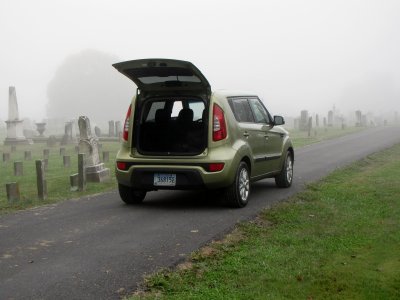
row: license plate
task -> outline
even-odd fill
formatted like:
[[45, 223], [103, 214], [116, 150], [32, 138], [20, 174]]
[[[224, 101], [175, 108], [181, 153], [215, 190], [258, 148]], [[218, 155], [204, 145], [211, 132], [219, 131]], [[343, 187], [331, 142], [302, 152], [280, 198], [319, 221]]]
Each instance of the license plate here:
[[154, 176], [154, 186], [175, 186], [176, 184], [176, 174], [167, 174], [155, 173]]

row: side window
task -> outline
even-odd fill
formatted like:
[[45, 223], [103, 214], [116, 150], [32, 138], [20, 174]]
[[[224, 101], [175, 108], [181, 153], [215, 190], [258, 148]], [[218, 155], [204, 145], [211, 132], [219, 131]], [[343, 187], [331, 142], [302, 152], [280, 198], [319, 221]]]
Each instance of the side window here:
[[179, 113], [182, 109], [183, 108], [182, 101], [175, 101], [173, 104], [172, 112], [171, 117], [175, 117], [175, 118], [177, 117]]
[[269, 124], [270, 123], [270, 119], [268, 113], [265, 108], [262, 104], [261, 101], [257, 98], [251, 98], [249, 100], [252, 112], [253, 112], [256, 124], [257, 123], [265, 123]]
[[229, 103], [236, 119], [239, 122], [254, 122], [254, 120], [248, 100], [243, 98], [232, 98], [234, 99], [230, 99]]
[[152, 102], [146, 118], [145, 119], [146, 122], [154, 122], [155, 120], [155, 115], [157, 110], [162, 109], [165, 107], [165, 102], [163, 101], [158, 101], [156, 102]]
[[194, 119], [194, 121], [202, 119], [203, 115], [203, 112], [205, 108], [204, 102], [200, 100], [190, 100], [188, 105], [191, 110], [192, 108], [194, 115], [193, 121]]

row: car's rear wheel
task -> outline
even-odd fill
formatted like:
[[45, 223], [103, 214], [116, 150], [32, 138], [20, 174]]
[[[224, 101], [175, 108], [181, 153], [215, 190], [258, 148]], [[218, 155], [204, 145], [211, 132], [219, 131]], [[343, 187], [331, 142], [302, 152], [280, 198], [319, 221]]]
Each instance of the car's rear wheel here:
[[248, 166], [243, 160], [239, 165], [236, 174], [235, 179], [232, 185], [225, 189], [225, 197], [229, 205], [236, 208], [241, 208], [247, 205], [249, 199], [250, 193], [250, 174]]
[[118, 186], [119, 194], [122, 200], [123, 201], [127, 204], [136, 204], [141, 203], [144, 199], [146, 195], [147, 191], [136, 190], [130, 187], [124, 185], [118, 184]]
[[277, 186], [282, 188], [286, 188], [291, 186], [293, 179], [293, 157], [290, 151], [287, 151], [284, 163], [280, 173], [275, 177], [275, 181]]

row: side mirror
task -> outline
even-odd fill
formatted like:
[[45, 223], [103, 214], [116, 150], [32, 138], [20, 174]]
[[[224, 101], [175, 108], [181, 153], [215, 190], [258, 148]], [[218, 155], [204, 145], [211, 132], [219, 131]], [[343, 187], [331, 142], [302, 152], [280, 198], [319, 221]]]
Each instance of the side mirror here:
[[274, 125], [284, 125], [285, 123], [284, 118], [281, 116], [274, 116]]

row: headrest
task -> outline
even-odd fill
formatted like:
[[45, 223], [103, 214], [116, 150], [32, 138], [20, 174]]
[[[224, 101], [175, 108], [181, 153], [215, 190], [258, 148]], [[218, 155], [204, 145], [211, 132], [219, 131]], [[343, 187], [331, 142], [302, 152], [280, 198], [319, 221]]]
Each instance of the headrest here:
[[179, 113], [178, 117], [178, 121], [184, 123], [189, 123], [193, 121], [194, 114], [192, 109], [187, 108], [183, 108]]
[[167, 123], [170, 119], [170, 115], [167, 110], [163, 109], [159, 109], [156, 111], [155, 118], [155, 122], [158, 123]]

